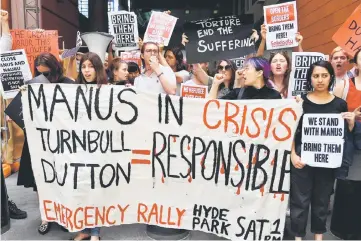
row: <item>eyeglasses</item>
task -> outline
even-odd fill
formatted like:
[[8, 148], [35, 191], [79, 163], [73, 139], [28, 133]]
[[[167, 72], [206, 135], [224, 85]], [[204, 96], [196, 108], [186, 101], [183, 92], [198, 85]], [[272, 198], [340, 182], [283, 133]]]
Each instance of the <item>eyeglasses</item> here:
[[157, 53], [160, 52], [156, 49], [148, 49], [144, 51], [147, 53], [159, 54]]
[[232, 68], [232, 66], [231, 65], [221, 66], [221, 65], [217, 67], [218, 72], [219, 71], [226, 70], [231, 70]]

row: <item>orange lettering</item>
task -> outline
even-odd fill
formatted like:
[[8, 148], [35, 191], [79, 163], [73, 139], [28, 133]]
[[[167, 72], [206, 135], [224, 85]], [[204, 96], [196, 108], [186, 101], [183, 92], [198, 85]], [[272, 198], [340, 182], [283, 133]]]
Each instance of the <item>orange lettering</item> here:
[[70, 223], [70, 228], [73, 229], [73, 225], [71, 221], [72, 214], [72, 210], [68, 209], [70, 208], [65, 207], [66, 213], [66, 226], [68, 227]]
[[153, 215], [154, 215], [156, 220], [157, 225], [158, 223], [158, 208], [157, 204], [154, 203], [151, 210], [150, 211], [149, 215], [148, 216], [148, 220], [149, 224]]
[[179, 210], [181, 209], [176, 208], [178, 216], [178, 219], [177, 226], [180, 227], [181, 223], [182, 216], [184, 215], [186, 210], [185, 209]]
[[109, 219], [109, 213], [111, 209], [115, 209], [115, 206], [110, 206], [107, 210], [106, 216], [106, 220], [108, 223], [108, 224], [112, 225], [116, 223], [115, 219], [112, 223]]
[[[225, 114], [224, 121], [225, 121], [224, 128], [224, 132], [226, 133], [228, 129], [228, 123], [231, 122], [236, 126], [235, 134], [236, 132], [237, 134], [239, 130], [238, 123], [234, 120], [232, 119], [235, 117], [239, 114], [239, 109], [238, 105], [235, 104], [231, 102], [226, 102], [225, 110]], [[235, 114], [234, 112], [231, 116], [229, 112], [229, 107], [230, 105], [234, 106], [236, 109]]]
[[249, 131], [249, 127], [246, 128], [246, 132], [249, 137], [251, 138], [255, 138], [259, 136], [260, 135], [260, 131], [261, 131], [259, 126], [255, 118], [255, 114], [257, 111], [261, 111], [263, 114], [263, 120], [266, 120], [267, 115], [266, 111], [262, 108], [257, 108], [253, 110], [251, 114], [252, 119], [257, 128], [257, 132], [255, 134], [251, 134]]
[[125, 212], [129, 206], [129, 204], [123, 209], [118, 203], [118, 207], [121, 213], [121, 221], [123, 224], [124, 220]]
[[53, 203], [52, 201], [48, 200], [43, 200], [43, 205], [45, 213], [46, 218], [48, 221], [52, 221], [56, 220], [56, 218], [50, 217], [48, 215], [48, 211], [51, 211], [51, 209], [46, 207], [47, 203], [49, 203], [49, 204]]
[[274, 109], [273, 107], [270, 112], [270, 115], [269, 116], [267, 125], [264, 137], [267, 138], [268, 138], [270, 126], [271, 126], [273, 117]]
[[[54, 210], [56, 215], [56, 219], [61, 221], [62, 214], [61, 212], [60, 205], [54, 202]], [[64, 223], [63, 221], [62, 223]]]
[[162, 221], [163, 211], [163, 205], [160, 205], [160, 209], [159, 222], [161, 224], [167, 224], [167, 223]]
[[[77, 219], [77, 216], [78, 212], [81, 212], [79, 211], [83, 212], [83, 208], [81, 207], [79, 207], [75, 210], [74, 215], [74, 225], [76, 229], [83, 229], [84, 222], [85, 221], [81, 219]], [[80, 224], [80, 225], [77, 224], [81, 223]]]
[[[141, 203], [139, 203], [138, 206], [138, 210], [137, 221], [140, 222], [142, 221], [140, 221], [140, 217], [141, 215], [145, 223], [146, 221], [147, 223], [147, 220], [144, 214], [146, 212], [147, 212], [148, 209], [146, 205]], [[141, 207], [142, 207], [146, 208], [142, 211], [141, 212]]]
[[167, 219], [168, 225], [175, 225], [175, 222], [170, 221], [171, 215], [171, 207], [168, 207], [168, 221]]
[[221, 125], [221, 121], [219, 120], [216, 125], [213, 126], [209, 125], [209, 124], [207, 120], [207, 113], [209, 104], [213, 102], [216, 103], [218, 109], [220, 108], [220, 104], [218, 100], [210, 100], [205, 104], [203, 114], [203, 122], [208, 129], [216, 129]]
[[91, 226], [95, 225], [92, 223], [88, 223], [89, 220], [88, 219], [93, 217], [93, 215], [89, 215], [88, 210], [92, 210], [95, 208], [93, 207], [87, 207], [89, 206], [85, 207], [85, 212], [84, 210], [85, 214], [85, 226]]
[[285, 108], [287, 109], [283, 109], [280, 113], [278, 120], [280, 123], [281, 124], [285, 127], [287, 131], [287, 135], [286, 136], [282, 138], [278, 137], [275, 130], [276, 130], [276, 126], [273, 130], [273, 133], [275, 140], [280, 141], [284, 141], [290, 138], [292, 133], [291, 132], [291, 128], [283, 121], [283, 117], [286, 112], [291, 112], [292, 116], [293, 115], [295, 121], [297, 118], [297, 116], [293, 109], [289, 108]]
[[241, 127], [240, 130], [240, 135], [243, 135], [245, 127], [246, 120], [247, 110], [248, 110], [246, 105], [245, 105], [243, 110], [242, 121]]
[[[96, 208], [95, 211], [95, 225], [98, 226], [100, 224], [102, 224], [102, 226], [105, 222], [105, 208], [103, 205], [103, 209], [102, 214], [99, 209], [100, 208]], [[100, 223], [99, 222], [100, 219]]]

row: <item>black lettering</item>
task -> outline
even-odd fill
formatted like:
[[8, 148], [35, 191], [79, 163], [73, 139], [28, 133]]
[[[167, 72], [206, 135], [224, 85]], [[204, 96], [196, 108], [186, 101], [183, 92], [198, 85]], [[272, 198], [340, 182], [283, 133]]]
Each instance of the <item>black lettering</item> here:
[[122, 103], [129, 105], [133, 110], [134, 112], [134, 116], [129, 120], [125, 121], [120, 119], [118, 115], [118, 112], [115, 113], [115, 118], [117, 121], [119, 123], [123, 125], [129, 125], [133, 123], [137, 120], [138, 114], [138, 108], [132, 103], [122, 99], [121, 97], [122, 93], [126, 92], [128, 91], [133, 93], [136, 94], [136, 93], [133, 89], [127, 88], [119, 92], [118, 97], [119, 102]]
[[93, 87], [90, 87], [89, 94], [89, 100], [86, 99], [85, 94], [82, 88], [82, 86], [78, 86], [76, 91], [75, 106], [75, 123], [78, 119], [79, 111], [79, 99], [81, 95], [86, 111], [89, 120], [92, 120], [92, 116], [91, 113], [92, 113], [91, 109], [92, 99]]
[[[102, 188], [106, 188], [110, 186], [113, 182], [115, 178], [115, 170], [114, 166], [110, 164], [105, 164], [107, 165], [104, 165], [101, 169], [99, 176], [100, 180], [100, 185]], [[109, 184], [104, 184], [103, 176], [104, 178], [104, 176], [108, 176], [111, 175], [111, 177], [108, 183]], [[111, 174], [109, 173], [106, 174], [108, 175], [104, 175], [104, 172], [107, 167], [111, 167], [110, 168], [112, 172]]]
[[[69, 114], [72, 119], [74, 119], [73, 114], [71, 110], [67, 99], [65, 94], [62, 89], [60, 85], [57, 84], [55, 87], [53, 97], [52, 104], [50, 110], [50, 121], [52, 121], [54, 113], [55, 105], [56, 104], [60, 103], [64, 103], [66, 106]], [[58, 91], [61, 95], [60, 99], [57, 99]]]
[[[165, 148], [166, 142], [166, 138], [164, 134], [160, 132], [154, 132], [153, 135], [153, 143], [152, 168], [152, 176], [154, 179], [155, 175], [155, 160], [157, 160], [160, 165], [163, 177], [165, 178], [166, 176], [164, 165], [159, 157], [164, 151], [166, 147]], [[157, 151], [157, 136], [161, 136], [161, 137], [163, 141], [162, 145], [162, 149], [158, 152]]]
[[39, 110], [41, 102], [42, 99], [43, 104], [43, 108], [45, 121], [48, 121], [48, 116], [47, 107], [44, 90], [43, 84], [41, 84], [38, 90], [38, 94], [36, 98], [36, 96], [33, 89], [31, 85], [28, 85], [28, 94], [29, 110], [31, 119], [33, 122], [33, 113], [32, 98], [30, 97], [33, 97], [36, 103], [36, 106]]

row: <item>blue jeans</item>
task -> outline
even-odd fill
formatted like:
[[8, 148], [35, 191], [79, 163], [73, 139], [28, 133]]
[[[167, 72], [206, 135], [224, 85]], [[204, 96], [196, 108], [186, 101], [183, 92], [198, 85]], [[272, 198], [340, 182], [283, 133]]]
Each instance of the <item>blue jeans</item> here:
[[96, 227], [94, 228], [87, 228], [81, 231], [81, 232], [85, 234], [89, 234], [90, 236], [94, 236], [99, 237], [100, 233], [100, 227]]

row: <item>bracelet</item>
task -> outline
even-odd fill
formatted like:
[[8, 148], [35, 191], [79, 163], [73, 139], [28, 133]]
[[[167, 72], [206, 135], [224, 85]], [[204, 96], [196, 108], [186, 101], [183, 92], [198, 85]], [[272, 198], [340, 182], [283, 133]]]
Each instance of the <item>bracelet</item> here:
[[164, 74], [162, 71], [159, 75], [157, 75], [158, 78]]

